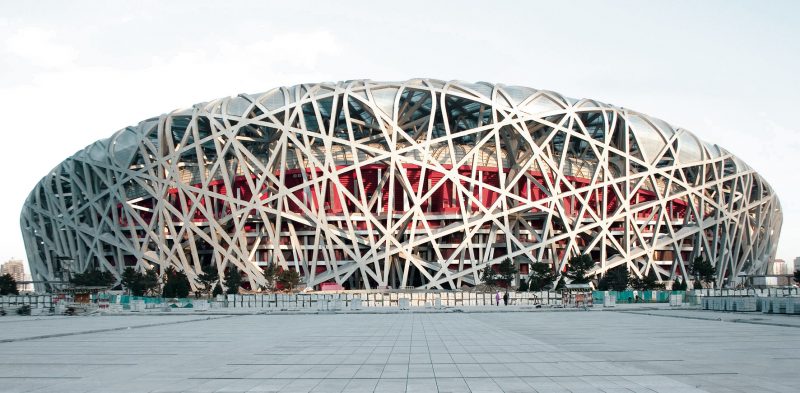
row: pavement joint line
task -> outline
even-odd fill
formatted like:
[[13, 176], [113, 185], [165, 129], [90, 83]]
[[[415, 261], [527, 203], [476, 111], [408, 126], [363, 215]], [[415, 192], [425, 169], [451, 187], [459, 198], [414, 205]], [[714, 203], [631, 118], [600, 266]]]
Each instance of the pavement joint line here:
[[[429, 337], [427, 330], [425, 328], [425, 324], [421, 323], [422, 330], [423, 332], [423, 336], [425, 339], [425, 346], [427, 350], [428, 359], [431, 360], [431, 353], [430, 342], [428, 337]], [[434, 378], [434, 380], [436, 387], [437, 392], [440, 391], [439, 381], [438, 380]], [[433, 366], [432, 360], [431, 363], [431, 369], [433, 375], [435, 376], [435, 372], [433, 369], [432, 364]], [[408, 386], [407, 389], [408, 391]]]
[[[644, 349], [629, 349], [627, 350], [581, 350], [580, 353], [618, 353], [641, 352], [648, 351]], [[298, 355], [298, 353], [256, 353], [252, 356], [283, 356]], [[433, 354], [473, 354], [476, 352], [430, 352]], [[537, 350], [536, 353], [564, 353], [565, 351], [561, 350]], [[502, 354], [528, 354], [531, 352], [525, 351], [503, 351]], [[577, 353], [577, 351], [566, 351], [569, 352]], [[398, 353], [404, 355], [407, 353]]]
[[33, 365], [37, 366], [48, 365], [54, 365], [77, 366], [135, 366], [140, 363], [76, 363], [73, 362], [69, 363], [47, 362], [38, 363], [32, 362], [16, 362], [14, 363], [0, 363], [0, 365], [10, 365], [14, 366], [21, 365]]
[[682, 315], [670, 315], [636, 311], [624, 311], [620, 310], [618, 312], [631, 314], [653, 316], [671, 318], [688, 319], [708, 321], [712, 321], [749, 324], [796, 328], [800, 328], [800, 325], [766, 321], [760, 320], [751, 320], [738, 318], [734, 319], [724, 319], [721, 317], [706, 317]]
[[77, 377], [65, 376], [61, 377], [53, 376], [0, 376], [0, 379], [81, 379], [84, 377]]
[[[564, 374], [534, 375], [515, 375], [491, 377], [483, 376], [438, 377], [429, 377], [432, 378], [460, 378], [467, 379], [508, 378], [570, 378], [593, 377], [641, 377], [664, 376], [702, 376], [725, 375], [740, 375], [736, 372], [700, 372], [696, 373], [669, 373], [613, 374], [576, 374], [572, 375]], [[285, 376], [273, 376], [271, 377], [188, 377], [189, 380], [271, 380], [298, 379], [298, 377]], [[404, 378], [363, 377], [329, 377], [299, 377], [305, 380], [348, 380], [352, 379], [363, 380], [383, 380], [390, 379], [403, 380]]]
[[[150, 353], [65, 353], [39, 353], [33, 354], [34, 356], [38, 355], [57, 356], [68, 356], [72, 357], [77, 356], [174, 356], [183, 354], [185, 353], [160, 353], [156, 354]], [[21, 356], [22, 355], [31, 355], [30, 353], [10, 352], [2, 352], [0, 356], [7, 355]]]
[[88, 330], [86, 331], [61, 333], [7, 339], [0, 339], [0, 343], [6, 343], [37, 340], [62, 337], [89, 334], [108, 332], [124, 330], [144, 328], [153, 327], [186, 323], [220, 319], [232, 317], [228, 316], [226, 317], [210, 318], [208, 317], [188, 320], [154, 323], [142, 325], [129, 326], [110, 328]]
[[[346, 365], [350, 366], [361, 365], [400, 365], [409, 364], [406, 362], [360, 362], [356, 363], [227, 363], [226, 366], [333, 366]], [[579, 363], [626, 363], [649, 362], [682, 362], [685, 360], [679, 359], [641, 359], [637, 360], [583, 360]], [[428, 365], [481, 365], [485, 363], [476, 361], [474, 362], [441, 362], [419, 363], [417, 364]], [[557, 361], [524, 361], [515, 362], [515, 364], [548, 364], [575, 363], [575, 360], [559, 360]], [[800, 358], [773, 358], [776, 359], [800, 359]]]
[[67, 319], [74, 317], [66, 316], [49, 315], [47, 316], [32, 318], [20, 318], [6, 319], [7, 317], [0, 319], [0, 324], [11, 323], [16, 323], [34, 321], [46, 320]]

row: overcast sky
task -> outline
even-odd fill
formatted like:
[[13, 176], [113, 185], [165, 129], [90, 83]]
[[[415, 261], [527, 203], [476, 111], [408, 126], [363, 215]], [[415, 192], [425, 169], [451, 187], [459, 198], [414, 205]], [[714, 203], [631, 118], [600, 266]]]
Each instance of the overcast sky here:
[[264, 91], [280, 85], [353, 79], [398, 80], [419, 77], [514, 84], [556, 91], [575, 98], [591, 98], [640, 111], [693, 131], [700, 138], [726, 147], [762, 174], [777, 191], [784, 209], [784, 224], [777, 257], [791, 260], [800, 255], [800, 209], [796, 203], [800, 187], [800, 128], [796, 119], [800, 102], [800, 2], [671, 1], [667, 2], [489, 2], [483, 1], [313, 2], [161, 1], [30, 2], [5, 0], [0, 3], [0, 118], [3, 138], [0, 167], [4, 175], [0, 213], [0, 262], [13, 257], [26, 259], [19, 227], [19, 214], [26, 195], [50, 169], [83, 147], [124, 127], [165, 112], [223, 96]]

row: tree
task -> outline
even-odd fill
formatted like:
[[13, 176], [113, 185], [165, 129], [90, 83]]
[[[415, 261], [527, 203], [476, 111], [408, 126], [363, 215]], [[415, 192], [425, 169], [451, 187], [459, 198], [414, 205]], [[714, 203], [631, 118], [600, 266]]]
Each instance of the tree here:
[[708, 261], [698, 256], [693, 261], [691, 265], [691, 272], [696, 281], [701, 281], [707, 284], [711, 284], [715, 281], [716, 275], [716, 267], [714, 266]]
[[584, 254], [571, 258], [569, 261], [566, 276], [571, 279], [571, 282], [575, 284], [586, 284], [590, 282], [590, 277], [586, 276], [589, 270], [594, 267], [594, 262], [588, 254]]
[[665, 284], [663, 282], [659, 282], [657, 274], [654, 269], [651, 269], [648, 274], [644, 278], [645, 285], [648, 290], [660, 290], [665, 288]]
[[155, 268], [151, 268], [144, 273], [143, 278], [141, 283], [143, 290], [143, 294], [146, 295], [156, 296], [160, 292], [160, 288], [161, 280], [159, 279], [159, 275]]
[[290, 291], [293, 291], [294, 287], [299, 284], [300, 278], [299, 273], [288, 269], [282, 271], [278, 276], [278, 281], [284, 288], [288, 287]]
[[558, 280], [556, 285], [555, 288], [556, 291], [563, 290], [566, 284], [565, 283], [565, 277], [563, 276], [561, 276]]
[[796, 270], [794, 273], [794, 280], [796, 283], [800, 283], [800, 270]]
[[9, 274], [5, 274], [0, 277], [0, 295], [18, 295], [19, 293], [17, 286], [16, 280]]
[[191, 288], [187, 275], [183, 271], [179, 271], [170, 265], [165, 272], [165, 281], [162, 294], [162, 297], [167, 298], [184, 298], [188, 296]]
[[672, 289], [673, 291], [677, 291], [686, 290], [688, 286], [686, 282], [680, 276], [676, 276], [674, 281], [673, 282]]
[[231, 266], [226, 272], [224, 278], [224, 284], [227, 289], [226, 294], [238, 294], [242, 282], [241, 275], [237, 267]]
[[213, 289], [212, 294], [213, 296], [222, 295], [223, 293], [223, 291], [221, 286], [218, 281]]
[[138, 272], [132, 267], [126, 267], [123, 272], [121, 276], [121, 283], [124, 288], [128, 289], [131, 295], [136, 296], [143, 296], [145, 289], [143, 283], [144, 279], [144, 275]]
[[159, 279], [157, 272], [153, 269], [148, 270], [144, 273], [138, 272], [132, 267], [127, 267], [123, 272], [121, 276], [121, 284], [130, 291], [131, 295], [136, 296], [143, 296], [149, 294], [158, 293]]
[[558, 277], [552, 269], [549, 264], [541, 262], [536, 262], [530, 265], [530, 275], [528, 281], [529, 290], [534, 291], [540, 291], [551, 288], [554, 280]]
[[136, 296], [134, 289], [137, 284], [138, 280], [138, 274], [133, 267], [126, 267], [123, 271], [120, 282], [124, 288], [128, 290], [128, 291]]
[[489, 287], [493, 287], [497, 285], [498, 281], [497, 275], [491, 266], [488, 265], [482, 270], [481, 279], [484, 284]]
[[178, 271], [175, 277], [175, 292], [178, 297], [183, 298], [188, 297], [191, 287], [190, 283], [186, 274], [182, 271]]
[[116, 280], [111, 272], [98, 270], [93, 267], [82, 273], [77, 273], [70, 279], [70, 283], [75, 286], [110, 286], [114, 284]]
[[529, 286], [527, 281], [525, 278], [521, 278], [520, 281], [519, 288], [518, 286], [518, 291], [522, 292], [526, 292], [529, 290]]
[[619, 291], [623, 291], [627, 289], [630, 278], [630, 274], [626, 265], [620, 265], [608, 270], [598, 283], [598, 289], [604, 291], [608, 290]]
[[658, 278], [656, 274], [654, 269], [651, 269], [648, 274], [645, 275], [641, 278], [634, 276], [631, 277], [630, 284], [631, 287], [636, 290], [649, 290], [660, 289], [664, 288], [664, 284], [658, 282]]
[[499, 264], [497, 278], [499, 282], [503, 284], [506, 288], [510, 287], [514, 280], [518, 272], [513, 262], [509, 257]]
[[218, 271], [215, 265], [210, 264], [202, 267], [202, 273], [198, 275], [198, 279], [203, 287], [203, 293], [210, 293], [215, 284], [219, 283], [219, 276]]
[[275, 263], [270, 262], [263, 270], [263, 274], [266, 281], [266, 289], [271, 291], [274, 290], [274, 287], [278, 272], [277, 271], [277, 267]]

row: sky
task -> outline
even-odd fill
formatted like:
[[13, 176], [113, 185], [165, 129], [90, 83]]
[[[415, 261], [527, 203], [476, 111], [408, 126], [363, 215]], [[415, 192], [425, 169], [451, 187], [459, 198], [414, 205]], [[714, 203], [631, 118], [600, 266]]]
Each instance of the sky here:
[[792, 260], [800, 255], [800, 151], [800, 127], [795, 119], [800, 96], [800, 26], [795, 19], [800, 12], [800, 1], [649, 1], [496, 1], [414, 1], [392, 2], [356, 1], [317, 2], [219, 1], [0, 1], [0, 117], [3, 139], [0, 162], [5, 181], [0, 199], [0, 261], [26, 257], [19, 227], [19, 214], [27, 194], [48, 171], [85, 146], [139, 121], [196, 103], [241, 93], [258, 93], [278, 86], [353, 79], [402, 80], [418, 77], [499, 83], [557, 91], [573, 98], [589, 98], [643, 112], [692, 131], [702, 139], [725, 147], [763, 175], [779, 195], [785, 215], [777, 258]]

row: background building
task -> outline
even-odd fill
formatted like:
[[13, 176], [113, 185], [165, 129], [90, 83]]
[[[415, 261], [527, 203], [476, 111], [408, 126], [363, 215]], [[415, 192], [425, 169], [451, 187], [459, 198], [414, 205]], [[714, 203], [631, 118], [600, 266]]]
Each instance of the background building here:
[[22, 260], [11, 259], [0, 266], [0, 275], [10, 274], [16, 282], [25, 281], [25, 275], [24, 264]]
[[108, 269], [118, 275], [127, 265], [142, 269], [175, 266], [194, 278], [202, 266], [239, 267], [251, 288], [266, 284], [261, 270], [270, 263], [300, 272], [309, 287], [332, 281], [348, 288], [402, 287], [457, 288], [479, 282], [479, 270], [511, 258], [525, 275], [528, 263], [548, 262], [557, 273], [565, 270], [570, 257], [588, 253], [596, 263], [596, 274], [623, 264], [637, 276], [654, 273], [661, 281], [687, 275], [687, 266], [698, 256], [716, 264], [719, 284], [735, 280], [741, 274], [763, 274], [775, 253], [782, 222], [780, 203], [767, 182], [742, 161], [718, 145], [706, 143], [685, 130], [637, 112], [586, 99], [570, 99], [553, 92], [515, 86], [416, 79], [403, 82], [348, 81], [277, 88], [265, 93], [220, 99], [149, 119], [93, 144], [56, 166], [31, 193], [22, 211], [21, 224], [34, 278], [50, 280], [62, 277], [64, 270]]
[[769, 263], [767, 271], [767, 275], [783, 275], [791, 273], [788, 267], [786, 262], [782, 259], [775, 259]]
[[30, 277], [25, 274], [24, 261], [15, 259], [11, 259], [0, 266], [0, 275], [10, 274], [18, 284], [17, 285], [18, 290], [23, 291], [31, 290], [32, 286], [29, 284], [23, 284], [22, 282], [26, 281], [30, 281]]

